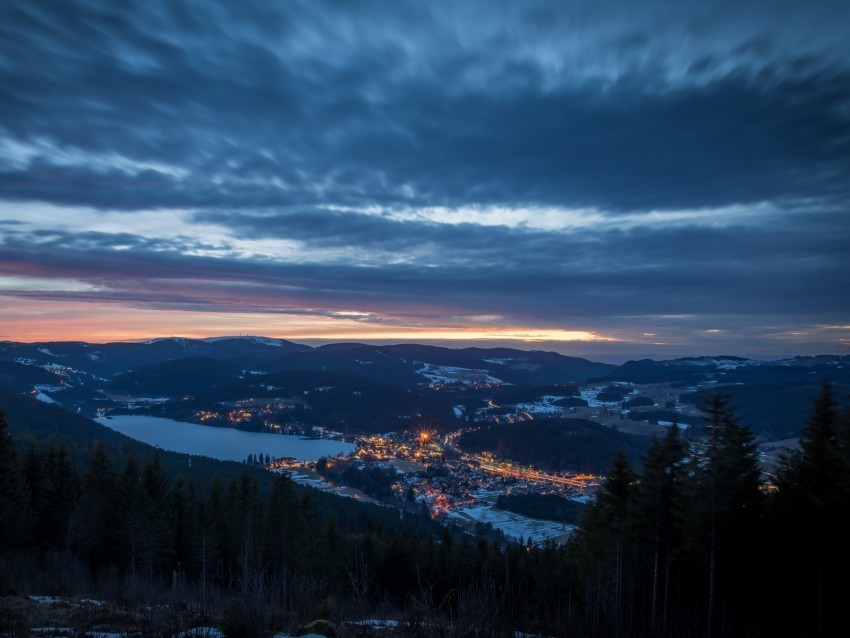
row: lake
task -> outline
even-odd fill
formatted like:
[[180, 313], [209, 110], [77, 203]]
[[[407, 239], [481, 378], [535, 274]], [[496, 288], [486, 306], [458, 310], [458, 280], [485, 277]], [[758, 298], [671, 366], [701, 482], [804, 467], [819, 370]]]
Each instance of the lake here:
[[273, 458], [290, 457], [300, 460], [315, 460], [323, 456], [332, 456], [349, 453], [356, 449], [355, 444], [329, 439], [309, 439], [296, 435], [248, 432], [227, 428], [207, 426], [156, 417], [136, 415], [116, 415], [111, 418], [96, 419], [99, 423], [136, 440], [170, 451], [211, 457], [221, 460], [244, 461], [249, 454], [267, 454]]

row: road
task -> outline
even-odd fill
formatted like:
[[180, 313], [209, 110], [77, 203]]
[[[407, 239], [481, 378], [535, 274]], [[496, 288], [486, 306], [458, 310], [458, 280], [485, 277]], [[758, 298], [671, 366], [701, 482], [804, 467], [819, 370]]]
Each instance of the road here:
[[479, 458], [480, 468], [486, 471], [496, 473], [502, 475], [539, 481], [555, 483], [569, 486], [583, 490], [589, 487], [596, 481], [596, 477], [578, 478], [571, 478], [558, 475], [544, 473], [530, 468], [507, 467], [501, 464], [490, 461], [483, 460]]

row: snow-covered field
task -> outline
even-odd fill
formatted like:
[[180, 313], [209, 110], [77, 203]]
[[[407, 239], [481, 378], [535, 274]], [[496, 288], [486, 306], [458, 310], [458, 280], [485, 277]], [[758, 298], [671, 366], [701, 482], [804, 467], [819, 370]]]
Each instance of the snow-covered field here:
[[[614, 406], [619, 405], [620, 401], [602, 401], [597, 398], [599, 394], [605, 391], [606, 387], [597, 387], [580, 390], [579, 394], [581, 398], [588, 402], [588, 406], [593, 407]], [[615, 382], [610, 385], [629, 385], [629, 384], [621, 382]]]
[[568, 535], [573, 531], [574, 526], [559, 522], [536, 519], [493, 507], [488, 503], [479, 501], [478, 504], [453, 510], [448, 513], [449, 517], [458, 519], [492, 524], [494, 528], [501, 530], [506, 536], [514, 540], [526, 540], [531, 538], [533, 543], [539, 543], [549, 539], [554, 539]]
[[519, 403], [514, 406], [519, 411], [530, 412], [528, 413], [550, 416], [559, 416], [563, 413], [564, 408], [553, 403], [566, 397], [563, 396], [545, 395], [535, 402], [529, 403]]
[[295, 469], [288, 469], [283, 471], [288, 472], [291, 479], [297, 483], [338, 496], [369, 502], [380, 505], [384, 505], [359, 490], [348, 486], [339, 486], [329, 483], [313, 472], [306, 472]]
[[54, 385], [42, 384], [38, 384], [33, 386], [36, 391], [41, 392], [60, 392], [73, 387], [74, 386], [68, 385], [60, 386]]
[[422, 368], [416, 370], [417, 374], [424, 376], [432, 384], [445, 383], [443, 384], [459, 383], [466, 385], [503, 384], [502, 380], [489, 375], [487, 371], [450, 366], [444, 366], [424, 363]]

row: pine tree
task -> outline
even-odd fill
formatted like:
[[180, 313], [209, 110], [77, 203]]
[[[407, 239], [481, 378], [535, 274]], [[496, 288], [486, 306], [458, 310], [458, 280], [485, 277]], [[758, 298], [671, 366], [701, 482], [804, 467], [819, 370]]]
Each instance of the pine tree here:
[[122, 562], [129, 567], [131, 574], [135, 574], [147, 553], [147, 538], [145, 534], [146, 524], [146, 500], [141, 471], [134, 450], [128, 456], [118, 483], [115, 539], [116, 545], [116, 555], [122, 557]]
[[663, 441], [654, 440], [643, 462], [643, 471], [636, 488], [633, 503], [633, 526], [635, 541], [640, 544], [636, 554], [643, 558], [645, 567], [642, 576], [642, 585], [649, 593], [644, 592], [645, 603], [648, 607], [648, 625], [652, 632], [664, 633], [666, 625], [671, 575], [675, 553], [681, 541], [676, 518], [677, 510], [683, 498], [685, 447], [679, 435], [678, 425], [668, 428]]
[[585, 508], [578, 522], [578, 529], [572, 541], [574, 554], [584, 578], [588, 599], [588, 611], [594, 624], [603, 632], [613, 634], [621, 633], [626, 610], [625, 600], [626, 580], [632, 576], [629, 571], [631, 552], [629, 533], [630, 525], [631, 501], [634, 495], [635, 474], [624, 453], [620, 451], [614, 460], [608, 474], [597, 491], [595, 500]]
[[194, 486], [190, 484], [187, 488], [182, 479], [177, 479], [168, 494], [166, 507], [168, 512], [166, 533], [168, 538], [163, 558], [165, 562], [166, 568], [179, 575], [192, 568], [195, 563], [196, 549], [198, 544], [197, 531], [198, 514]]
[[47, 546], [57, 548], [65, 547], [72, 513], [76, 507], [80, 492], [80, 477], [69, 457], [67, 448], [63, 442], [57, 447], [48, 449], [44, 471], [37, 515], [39, 531]]
[[848, 595], [847, 572], [850, 567], [850, 537], [845, 520], [850, 508], [847, 449], [844, 444], [850, 425], [840, 413], [830, 385], [825, 383], [814, 405], [813, 411], [802, 433], [799, 452], [788, 457], [777, 476], [776, 527], [783, 535], [786, 544], [796, 549], [789, 561], [790, 586], [798, 613], [797, 628], [800, 634], [828, 635], [838, 627]]
[[115, 560], [110, 548], [114, 547], [115, 515], [116, 501], [117, 475], [113, 462], [106, 449], [102, 443], [96, 447], [89, 460], [89, 471], [84, 478], [82, 492], [78, 506], [72, 518], [72, 524], [69, 533], [71, 543], [80, 555], [96, 569]]
[[247, 596], [252, 578], [262, 546], [258, 541], [262, 527], [262, 502], [259, 495], [259, 487], [245, 467], [239, 479], [235, 479], [229, 486], [226, 505], [228, 528], [228, 554], [238, 567], [241, 577], [243, 596]]
[[8, 429], [8, 425], [2, 412], [0, 412], [0, 529], [0, 551], [24, 546], [26, 542], [26, 532], [28, 516], [26, 491], [20, 464], [15, 446]]
[[[716, 626], [718, 608], [730, 604], [734, 613], [735, 599], [746, 595], [747, 582], [753, 571], [747, 567], [753, 562], [748, 551], [753, 545], [761, 513], [762, 500], [757, 450], [752, 432], [740, 423], [730, 404], [731, 396], [718, 393], [707, 398], [703, 413], [709, 436], [705, 451], [705, 459], [697, 474], [702, 493], [699, 498], [705, 506], [701, 523], [707, 556], [707, 583], [706, 636], [713, 637]], [[727, 616], [727, 621], [734, 622], [731, 616]]]
[[39, 452], [34, 444], [30, 444], [24, 457], [22, 465], [22, 471], [28, 508], [27, 529], [32, 546], [43, 547], [46, 543], [43, 537], [45, 533], [45, 527], [43, 519], [43, 494], [45, 481], [46, 455]]
[[168, 499], [170, 487], [168, 478], [162, 465], [158, 450], [146, 463], [142, 473], [142, 485], [144, 494], [143, 505], [144, 516], [145, 552], [140, 556], [148, 569], [158, 572], [168, 569], [166, 565], [171, 548], [169, 541], [169, 507]]
[[301, 570], [307, 565], [303, 554], [306, 538], [306, 525], [300, 503], [291, 480], [283, 474], [277, 474], [274, 481], [266, 510], [264, 537], [264, 554], [271, 562], [274, 569], [280, 572], [287, 570]]

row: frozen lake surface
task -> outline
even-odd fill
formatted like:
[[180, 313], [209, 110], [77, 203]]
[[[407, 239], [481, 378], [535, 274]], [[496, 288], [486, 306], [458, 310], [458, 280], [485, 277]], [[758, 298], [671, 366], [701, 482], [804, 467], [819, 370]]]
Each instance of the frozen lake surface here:
[[248, 432], [227, 428], [207, 426], [156, 417], [136, 415], [116, 415], [111, 418], [98, 418], [99, 423], [136, 440], [171, 451], [211, 457], [221, 460], [244, 461], [249, 454], [267, 454], [273, 458], [290, 457], [300, 460], [315, 460], [323, 456], [333, 456], [352, 452], [356, 446], [351, 443], [328, 439], [309, 439], [294, 435]]

